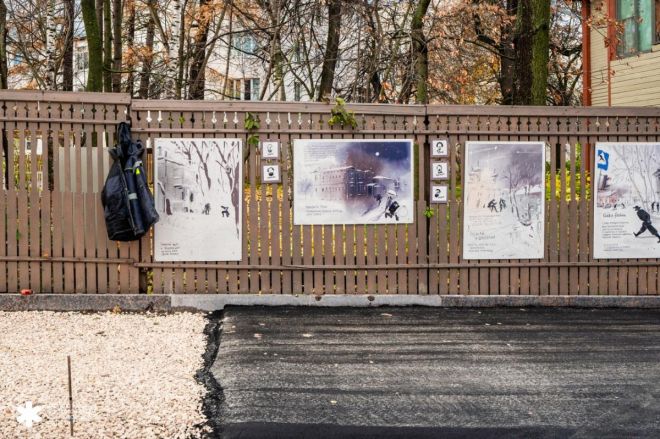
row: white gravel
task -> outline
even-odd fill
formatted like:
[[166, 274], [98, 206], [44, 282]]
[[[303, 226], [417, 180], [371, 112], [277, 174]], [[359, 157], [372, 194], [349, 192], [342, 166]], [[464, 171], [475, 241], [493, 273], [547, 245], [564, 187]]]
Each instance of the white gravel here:
[[[67, 384], [67, 354], [72, 360], [74, 419], [74, 437], [105, 438], [183, 438], [200, 436], [200, 424], [206, 420], [201, 411], [201, 399], [206, 389], [196, 382], [194, 376], [201, 366], [206, 343], [203, 331], [206, 321], [202, 315], [185, 313], [165, 315], [146, 314], [93, 314], [38, 312], [0, 312], [0, 437], [58, 438], [69, 437], [69, 406]], [[17, 406], [24, 406], [29, 401], [42, 408], [38, 412], [42, 420], [29, 429], [17, 422]]]

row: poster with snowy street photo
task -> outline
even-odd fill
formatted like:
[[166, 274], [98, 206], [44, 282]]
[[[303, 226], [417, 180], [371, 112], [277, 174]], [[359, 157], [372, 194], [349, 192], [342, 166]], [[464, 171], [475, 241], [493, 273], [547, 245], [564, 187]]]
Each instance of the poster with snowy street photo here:
[[322, 224], [383, 224], [412, 223], [414, 218], [412, 141], [392, 139], [327, 140], [323, 139], [295, 139], [293, 148], [294, 164], [294, 224], [299, 225]]
[[154, 228], [154, 257], [156, 261], [241, 261], [242, 239], [242, 143], [240, 139], [158, 138], [155, 142], [155, 204], [161, 219]]
[[484, 142], [475, 141], [466, 143], [463, 233], [463, 259], [539, 259], [544, 257], [545, 155], [545, 142]]
[[594, 182], [595, 192], [593, 196], [594, 208], [593, 248], [594, 258], [600, 259], [615, 258], [660, 258], [660, 235], [657, 230], [660, 226], [660, 143], [622, 142], [597, 142], [594, 150], [595, 176]]

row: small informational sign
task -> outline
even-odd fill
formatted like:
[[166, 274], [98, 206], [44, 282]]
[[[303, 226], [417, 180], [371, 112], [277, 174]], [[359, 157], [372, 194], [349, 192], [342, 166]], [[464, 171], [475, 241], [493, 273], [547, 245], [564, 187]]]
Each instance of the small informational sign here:
[[294, 163], [294, 223], [298, 225], [319, 224], [379, 224], [412, 223], [414, 218], [412, 140], [386, 139], [333, 140], [311, 139], [299, 139], [294, 141], [293, 149]]
[[154, 228], [154, 261], [241, 261], [242, 245], [242, 143], [240, 139], [158, 138], [155, 142], [155, 173], [154, 186], [156, 207], [161, 219]]
[[280, 166], [278, 165], [266, 164], [262, 166], [262, 182], [271, 184], [274, 183], [281, 183]]
[[431, 162], [431, 180], [447, 180], [449, 177], [449, 168], [447, 162]]
[[594, 188], [593, 255], [595, 259], [620, 258], [660, 258], [660, 170], [660, 143], [640, 142], [597, 142], [594, 150], [596, 170], [593, 183]]
[[443, 204], [447, 203], [448, 199], [448, 185], [437, 185], [433, 184], [431, 187], [431, 204]]
[[539, 259], [544, 257], [545, 167], [545, 142], [488, 142], [474, 141], [466, 142], [465, 157], [465, 165], [463, 236], [463, 259]]
[[431, 143], [431, 157], [436, 158], [442, 158], [448, 156], [448, 143], [447, 139], [434, 139]]
[[271, 160], [275, 160], [279, 159], [280, 153], [280, 145], [278, 141], [274, 140], [269, 140], [261, 142], [261, 155], [262, 159]]

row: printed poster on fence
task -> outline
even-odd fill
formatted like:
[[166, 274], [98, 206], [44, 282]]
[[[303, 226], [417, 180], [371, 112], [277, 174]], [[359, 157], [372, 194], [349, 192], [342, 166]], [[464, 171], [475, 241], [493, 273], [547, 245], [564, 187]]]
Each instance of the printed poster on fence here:
[[593, 184], [595, 191], [593, 195], [594, 203], [594, 215], [593, 246], [594, 258], [602, 259], [611, 258], [660, 258], [660, 181], [660, 143], [605, 143], [597, 142], [594, 153], [595, 173]]
[[412, 223], [414, 218], [412, 140], [385, 139], [381, 140], [294, 140], [294, 224], [385, 224]]
[[240, 139], [158, 138], [155, 142], [155, 173], [154, 186], [156, 207], [161, 219], [155, 226], [155, 240], [154, 256], [156, 261], [241, 261], [242, 239], [242, 144]]
[[545, 156], [545, 142], [467, 142], [465, 150], [464, 214], [463, 225], [463, 259], [539, 259], [544, 257]]

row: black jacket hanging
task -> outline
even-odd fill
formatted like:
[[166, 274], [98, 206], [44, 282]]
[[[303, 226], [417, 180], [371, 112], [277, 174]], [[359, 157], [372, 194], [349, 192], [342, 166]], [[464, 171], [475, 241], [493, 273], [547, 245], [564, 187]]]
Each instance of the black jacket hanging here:
[[107, 177], [102, 193], [102, 201], [107, 230], [109, 239], [117, 241], [130, 241], [140, 239], [159, 218], [155, 209], [153, 197], [148, 187], [141, 159], [144, 149], [140, 140], [133, 142], [131, 138], [130, 127], [127, 123], [123, 122], [118, 125], [117, 134], [118, 144], [111, 148], [109, 152], [114, 161]]

